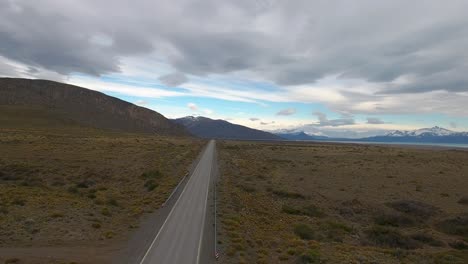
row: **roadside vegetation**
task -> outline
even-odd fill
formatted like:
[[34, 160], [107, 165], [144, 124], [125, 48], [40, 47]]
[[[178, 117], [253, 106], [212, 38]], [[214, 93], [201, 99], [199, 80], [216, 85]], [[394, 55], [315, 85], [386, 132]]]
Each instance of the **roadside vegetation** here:
[[[205, 143], [192, 138], [172, 138], [152, 135], [109, 132], [60, 123], [51, 126], [53, 119], [40, 117], [32, 118], [31, 113], [18, 112], [31, 120], [29, 128], [26, 121], [16, 125], [14, 115], [0, 115], [0, 197], [0, 248], [8, 248], [70, 246], [92, 247], [98, 244], [110, 245], [126, 241], [131, 231], [136, 228], [144, 215], [159, 208], [185, 174]], [[45, 122], [44, 127], [38, 124]]]
[[218, 242], [221, 252], [221, 263], [468, 263], [468, 219], [466, 201], [468, 169], [468, 152], [448, 150], [423, 150], [404, 148], [338, 144], [262, 143], [224, 141], [218, 143], [220, 159], [219, 202], [219, 217], [220, 225]]

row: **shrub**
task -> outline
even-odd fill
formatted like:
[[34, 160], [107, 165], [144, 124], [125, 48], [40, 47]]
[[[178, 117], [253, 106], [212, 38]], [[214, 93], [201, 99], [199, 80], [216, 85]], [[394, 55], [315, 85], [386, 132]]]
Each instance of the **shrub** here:
[[460, 199], [458, 202], [459, 204], [468, 205], [468, 196], [465, 196], [461, 198]]
[[322, 210], [314, 205], [310, 204], [302, 209], [302, 210], [305, 216], [306, 215], [312, 217], [321, 217], [325, 216], [325, 215]]
[[102, 208], [101, 210], [101, 214], [105, 216], [110, 216], [111, 214], [109, 209], [105, 207], [106, 208]]
[[444, 243], [440, 241], [435, 239], [431, 236], [423, 233], [412, 234], [411, 237], [412, 239], [423, 243], [426, 244], [437, 247], [441, 247], [444, 246]]
[[412, 249], [418, 248], [420, 246], [418, 242], [410, 238], [403, 235], [398, 231], [394, 229], [380, 226], [375, 226], [366, 232], [369, 239], [374, 243], [379, 246], [389, 247], [393, 248]]
[[280, 197], [285, 198], [300, 199], [304, 199], [307, 198], [303, 195], [299, 193], [286, 191], [282, 190], [273, 190], [272, 193]]
[[147, 180], [144, 185], [145, 188], [146, 186], [147, 191], [153, 191], [157, 186], [158, 188], [158, 185], [154, 180], [150, 179], [151, 180]]
[[27, 202], [23, 199], [15, 198], [12, 202], [13, 205], [24, 206], [26, 203]]
[[460, 250], [464, 250], [468, 249], [468, 244], [464, 243], [466, 242], [460, 241], [457, 241], [453, 242], [449, 243], [449, 244], [452, 248]]
[[415, 224], [415, 220], [405, 215], [398, 213], [384, 213], [379, 215], [374, 218], [374, 222], [379, 225], [390, 226], [397, 227], [401, 227], [412, 226]]
[[114, 237], [115, 235], [115, 233], [111, 231], [108, 231], [104, 233], [104, 237], [107, 239], [110, 239]]
[[468, 236], [468, 214], [464, 214], [451, 219], [447, 219], [437, 224], [436, 225], [437, 228], [443, 232], [447, 234], [453, 235], [464, 236]]
[[89, 188], [93, 183], [89, 181], [82, 181], [76, 184], [77, 189], [78, 188]]
[[67, 189], [68, 191], [69, 192], [74, 194], [78, 193], [78, 188], [73, 186], [71, 186]]
[[118, 206], [119, 205], [116, 199], [114, 198], [110, 198], [107, 200], [107, 204], [114, 206]]
[[290, 205], [284, 204], [282, 207], [282, 211], [285, 213], [295, 215], [301, 215], [302, 213], [302, 211], [301, 210]]
[[352, 228], [343, 223], [339, 222], [331, 221], [326, 223], [328, 224], [327, 225], [328, 229], [340, 230], [346, 232], [346, 233], [350, 233], [352, 230]]
[[239, 185], [239, 188], [248, 193], [251, 193], [256, 192], [256, 188], [252, 186], [243, 185]]
[[18, 258], [9, 258], [7, 259], [6, 259], [4, 263], [7, 264], [20, 263], [20, 259]]
[[314, 238], [314, 232], [312, 228], [309, 225], [305, 224], [299, 224], [294, 227], [294, 233], [300, 237], [302, 239], [306, 240], [310, 240]]
[[321, 261], [320, 255], [317, 251], [311, 250], [310, 250], [305, 253], [301, 255], [297, 262], [299, 264], [307, 264], [320, 263]]
[[162, 173], [158, 170], [152, 170], [150, 171], [145, 172], [140, 176], [143, 177], [145, 179], [158, 179], [162, 177]]
[[99, 223], [93, 223], [92, 226], [93, 228], [97, 229], [101, 228], [101, 224]]
[[53, 218], [61, 218], [65, 216], [61, 213], [59, 212], [55, 212], [51, 214], [50, 217]]
[[3, 206], [0, 206], [0, 214], [8, 214], [9, 211], [8, 211], [7, 207]]
[[282, 205], [282, 211], [285, 213], [295, 215], [303, 215], [313, 217], [322, 217], [325, 215], [321, 210], [321, 209], [311, 204], [302, 208], [298, 208], [287, 204]]
[[437, 208], [431, 205], [416, 201], [406, 200], [403, 200], [394, 202], [386, 204], [390, 207], [400, 212], [417, 217], [421, 219], [425, 219], [433, 215], [437, 212]]

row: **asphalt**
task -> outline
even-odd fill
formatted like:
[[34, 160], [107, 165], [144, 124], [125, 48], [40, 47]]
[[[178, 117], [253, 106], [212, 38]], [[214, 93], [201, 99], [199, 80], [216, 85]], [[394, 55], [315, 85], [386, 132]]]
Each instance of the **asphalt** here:
[[215, 143], [212, 139], [208, 144], [198, 164], [185, 185], [181, 193], [155, 237], [140, 262], [140, 264], [197, 264], [201, 262], [203, 252], [202, 248], [204, 231], [206, 224], [206, 218], [209, 190], [215, 160]]

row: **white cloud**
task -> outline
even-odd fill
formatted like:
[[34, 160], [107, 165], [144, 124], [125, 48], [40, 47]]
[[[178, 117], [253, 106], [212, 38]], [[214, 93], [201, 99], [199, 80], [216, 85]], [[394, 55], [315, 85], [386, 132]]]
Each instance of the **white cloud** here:
[[204, 109], [202, 110], [204, 114], [205, 113], [207, 115], [211, 115], [215, 112], [213, 110], [209, 109]]
[[148, 105], [148, 101], [142, 100], [138, 100], [134, 103], [137, 105], [139, 105], [143, 106]]
[[193, 111], [198, 111], [198, 106], [194, 103], [189, 103], [188, 102], [187, 107]]
[[129, 84], [120, 84], [112, 82], [105, 81], [93, 78], [81, 76], [71, 76], [67, 82], [67, 83], [98, 91], [105, 92], [113, 92], [131, 96], [149, 98], [157, 98], [179, 96], [183, 96], [184, 93], [175, 91], [171, 91], [163, 89], [156, 88], [148, 86], [143, 86], [140, 84], [133, 85]]

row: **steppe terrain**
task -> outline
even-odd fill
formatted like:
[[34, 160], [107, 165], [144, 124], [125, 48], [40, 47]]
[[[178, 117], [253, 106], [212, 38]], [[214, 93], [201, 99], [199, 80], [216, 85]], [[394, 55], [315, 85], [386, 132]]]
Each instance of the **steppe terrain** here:
[[[12, 106], [0, 106], [0, 263], [70, 263], [109, 263], [111, 258], [121, 247], [146, 214], [159, 208], [185, 174], [206, 142], [188, 137], [167, 137], [148, 134], [137, 134], [105, 131], [82, 126], [58, 116], [52, 111], [38, 107]], [[47, 256], [61, 256], [56, 258], [44, 258]]]
[[221, 255], [220, 263], [468, 263], [468, 151], [406, 148], [397, 147], [323, 143], [263, 143], [225, 141], [218, 142], [220, 163], [219, 202], [219, 243]]

